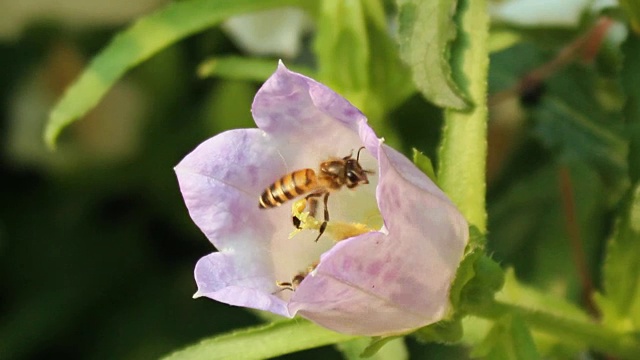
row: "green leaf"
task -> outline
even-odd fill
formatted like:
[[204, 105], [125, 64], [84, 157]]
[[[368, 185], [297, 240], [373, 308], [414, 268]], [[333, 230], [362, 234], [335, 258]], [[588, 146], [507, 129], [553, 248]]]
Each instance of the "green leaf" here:
[[[197, 72], [199, 77], [219, 77], [225, 79], [246, 81], [263, 82], [274, 73], [277, 66], [277, 60], [272, 59], [250, 58], [235, 56], [229, 56], [225, 57], [214, 57], [206, 60], [199, 65]], [[313, 71], [310, 69], [294, 65], [285, 64], [290, 70], [302, 73], [312, 77]]]
[[468, 107], [468, 103], [463, 93], [453, 79], [451, 67], [449, 63], [450, 45], [456, 35], [456, 25], [454, 18], [457, 0], [437, 0], [431, 1], [409, 0], [396, 0], [398, 10], [398, 18], [399, 30], [398, 39], [401, 57], [412, 70], [414, 83], [426, 98], [440, 106], [458, 109], [464, 109]]
[[460, 20], [460, 46], [455, 54], [454, 65], [460, 75], [464, 77], [469, 85], [468, 90], [473, 107], [466, 111], [446, 110], [442, 141], [439, 151], [438, 182], [440, 186], [456, 205], [470, 224], [474, 225], [483, 233], [486, 229], [486, 216], [485, 203], [486, 185], [485, 180], [487, 148], [487, 109], [486, 104], [488, 64], [488, 24], [489, 20], [486, 1], [466, 1], [461, 3], [458, 13]]
[[474, 357], [480, 357], [491, 360], [533, 360], [540, 359], [537, 349], [530, 332], [524, 321], [516, 315], [506, 315], [496, 322], [487, 335], [483, 342], [474, 349], [471, 355]]
[[140, 19], [129, 28], [116, 36], [110, 44], [94, 59], [80, 77], [67, 91], [51, 112], [45, 131], [44, 137], [49, 147], [55, 147], [55, 142], [62, 129], [84, 115], [99, 102], [105, 94], [126, 71], [144, 61], [166, 47], [185, 37], [214, 25], [233, 15], [281, 6], [298, 4], [300, 1], [288, 0], [191, 0], [171, 3], [163, 9]]
[[366, 358], [374, 360], [400, 360], [407, 359], [409, 355], [405, 344], [403, 336], [390, 336], [388, 337], [379, 337], [367, 338], [363, 337], [346, 342], [338, 344], [337, 347], [342, 353], [346, 360], [358, 360], [362, 358]]
[[413, 147], [413, 163], [424, 173], [435, 183], [437, 184], [437, 180], [431, 159], [418, 150]]
[[601, 307], [605, 322], [611, 326], [622, 331], [640, 331], [640, 202], [640, 184], [633, 190], [631, 198], [625, 209], [616, 222], [613, 234], [608, 244], [605, 262], [603, 271], [604, 275], [604, 295], [598, 297], [598, 303]]
[[636, 60], [640, 58], [640, 37], [629, 35], [622, 47], [622, 51], [624, 55], [624, 60], [621, 72], [622, 85], [625, 91], [626, 99], [623, 111], [626, 119], [625, 132], [630, 142], [628, 159], [629, 173], [632, 183], [637, 183], [640, 179], [640, 86], [640, 63]]
[[483, 255], [486, 239], [473, 225], [470, 229], [470, 237], [469, 242], [466, 247], [464, 256], [456, 272], [456, 276], [452, 284], [449, 297], [453, 308], [457, 309], [460, 303], [460, 298], [463, 288], [473, 279], [476, 274], [474, 267], [479, 258]]
[[620, 6], [625, 12], [630, 21], [632, 28], [636, 34], [640, 34], [640, 3], [636, 0], [620, 0]]
[[352, 340], [355, 336], [340, 334], [326, 329], [305, 320], [293, 319], [239, 331], [203, 340], [199, 343], [173, 353], [164, 358], [168, 360], [225, 359], [263, 359], [331, 344]]
[[443, 320], [433, 324], [426, 326], [415, 331], [412, 335], [422, 342], [432, 342], [446, 344], [450, 344], [457, 343], [462, 338], [463, 332], [462, 323], [460, 319], [454, 319], [452, 320]]
[[456, 315], [463, 314], [466, 310], [465, 306], [470, 306], [474, 307], [493, 299], [494, 293], [502, 287], [504, 280], [504, 275], [501, 267], [484, 253], [484, 247], [486, 240], [476, 227], [470, 226], [470, 240], [465, 250], [465, 254], [457, 270], [456, 275], [451, 288], [449, 297], [453, 309]]

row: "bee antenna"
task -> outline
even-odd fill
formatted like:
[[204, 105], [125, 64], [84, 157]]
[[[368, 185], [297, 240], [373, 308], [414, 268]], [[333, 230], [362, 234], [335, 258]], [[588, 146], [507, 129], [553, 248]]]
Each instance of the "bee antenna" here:
[[356, 161], [359, 162], [359, 157], [361, 150], [365, 148], [363, 145], [362, 147], [360, 147], [357, 154], [357, 158]]

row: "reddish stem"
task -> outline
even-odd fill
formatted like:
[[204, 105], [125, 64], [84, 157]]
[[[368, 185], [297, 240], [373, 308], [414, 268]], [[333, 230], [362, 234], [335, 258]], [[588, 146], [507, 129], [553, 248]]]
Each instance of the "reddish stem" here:
[[571, 174], [569, 170], [566, 166], [562, 165], [559, 170], [559, 184], [562, 201], [563, 210], [565, 217], [565, 225], [572, 252], [572, 258], [580, 279], [582, 287], [582, 293], [583, 301], [591, 314], [598, 316], [598, 312], [592, 298], [594, 287], [588, 267], [578, 220], [576, 211]]

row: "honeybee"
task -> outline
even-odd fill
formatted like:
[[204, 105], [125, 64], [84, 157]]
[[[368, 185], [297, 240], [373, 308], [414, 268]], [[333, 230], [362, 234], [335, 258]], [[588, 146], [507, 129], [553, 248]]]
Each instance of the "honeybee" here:
[[[373, 171], [363, 169], [358, 161], [361, 150], [365, 147], [360, 147], [355, 160], [351, 154], [340, 159], [332, 159], [325, 161], [320, 164], [318, 173], [308, 168], [295, 171], [282, 177], [265, 189], [259, 199], [259, 208], [264, 209], [276, 207], [299, 196], [306, 194], [305, 198], [308, 202], [309, 214], [314, 217], [317, 209], [317, 198], [323, 197], [324, 209], [324, 220], [319, 229], [319, 234], [315, 241], [317, 242], [324, 232], [329, 220], [329, 213], [327, 205], [330, 192], [339, 190], [344, 186], [352, 190], [359, 185], [370, 183], [366, 174], [373, 174]], [[295, 227], [300, 228], [300, 220], [294, 216], [293, 221]]]

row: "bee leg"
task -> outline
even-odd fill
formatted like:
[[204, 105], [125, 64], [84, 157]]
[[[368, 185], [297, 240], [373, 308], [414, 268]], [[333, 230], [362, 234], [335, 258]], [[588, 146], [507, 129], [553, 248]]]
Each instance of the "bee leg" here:
[[326, 193], [325, 193], [323, 198], [324, 208], [324, 220], [319, 229], [319, 234], [315, 241], [316, 243], [325, 231], [329, 220], [329, 213], [327, 203], [328, 205], [328, 198], [330, 193], [328, 192]]
[[315, 217], [317, 209], [318, 201], [315, 197], [320, 196], [320, 194], [316, 195], [314, 195], [311, 198], [312, 194], [308, 200], [309, 208], [309, 216], [314, 217]]
[[290, 282], [282, 282], [276, 281], [276, 285], [280, 288], [272, 293], [272, 295], [274, 295], [279, 293], [285, 290], [295, 291], [294, 286], [294, 284]]

